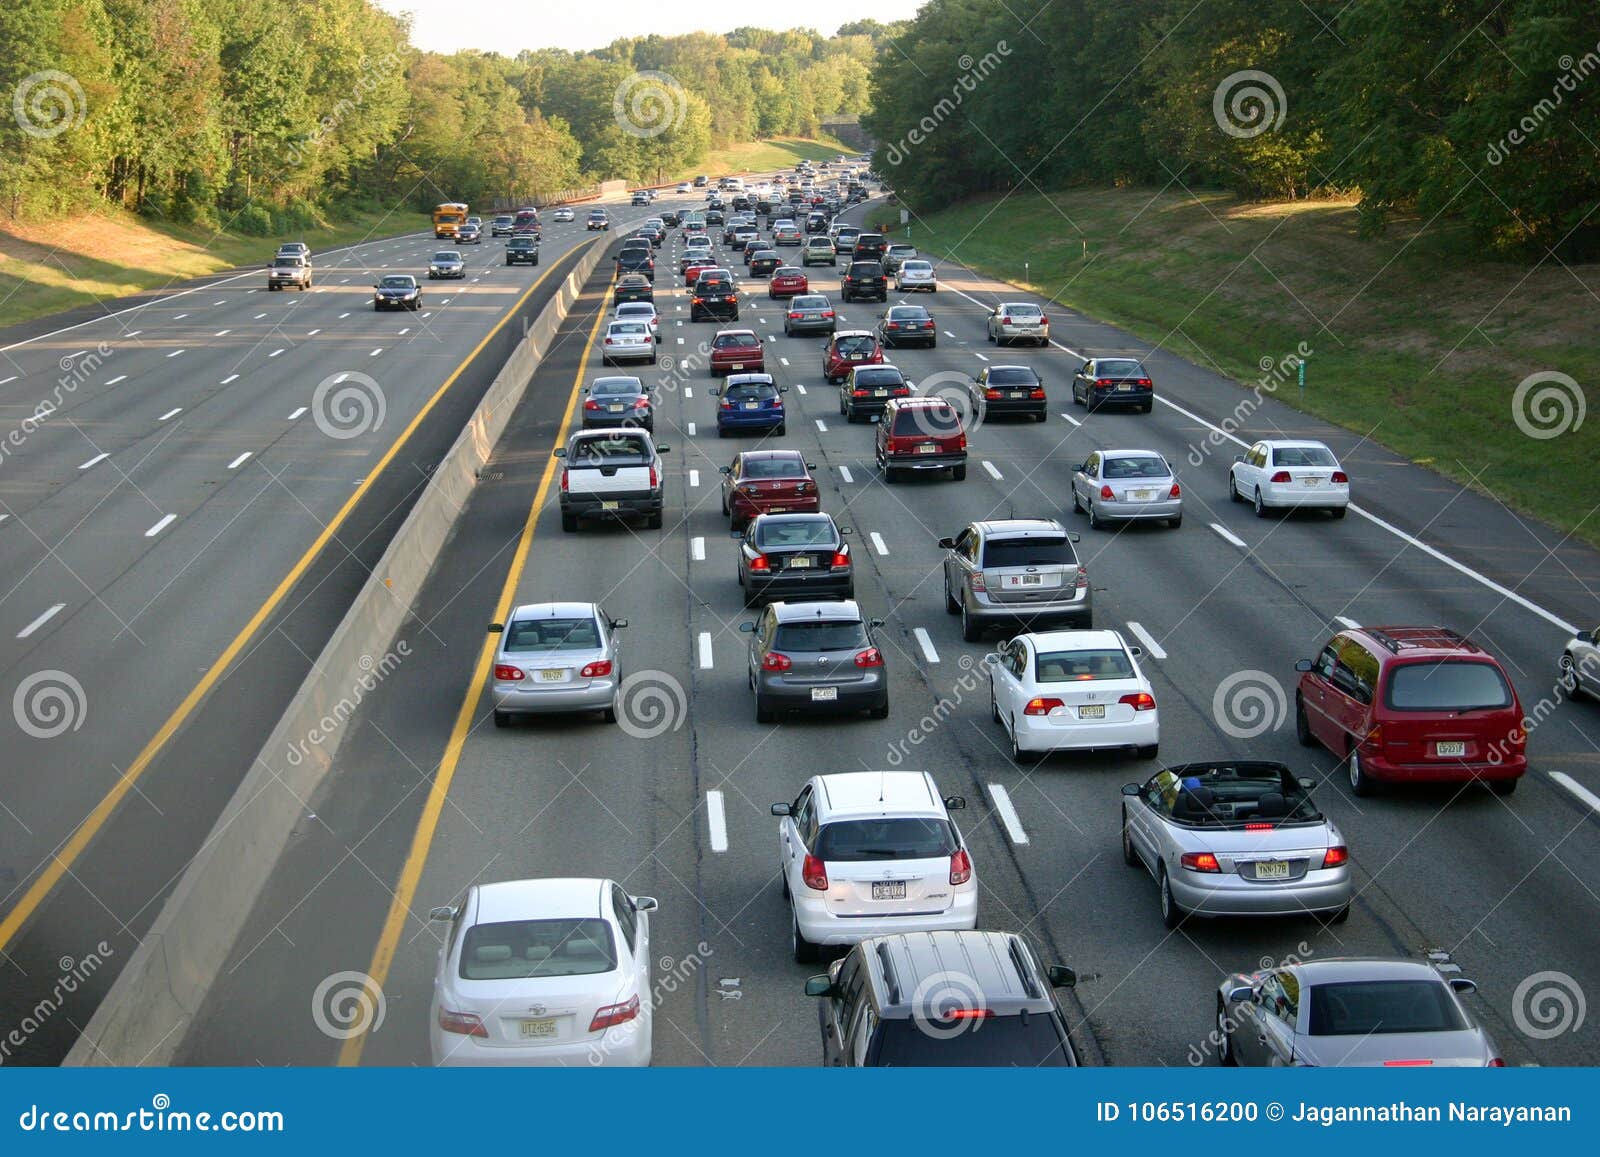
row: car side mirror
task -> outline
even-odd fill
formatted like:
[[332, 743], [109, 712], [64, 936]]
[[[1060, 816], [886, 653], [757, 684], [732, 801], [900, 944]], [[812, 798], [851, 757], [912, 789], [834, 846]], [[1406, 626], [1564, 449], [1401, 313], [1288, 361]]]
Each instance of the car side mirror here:
[[719, 473], [731, 476], [732, 466], [719, 467]]
[[868, 625], [874, 629], [882, 628], [885, 624], [884, 619], [874, 618], [869, 620]]
[[655, 447], [657, 454], [666, 454], [671, 452], [671, 445], [660, 444]]
[[1069, 988], [1075, 986], [1077, 978], [1075, 970], [1066, 966], [1057, 965], [1047, 968], [1047, 976], [1053, 987]]
[[567, 452], [565, 448], [558, 448], [553, 451], [553, 456], [559, 458], [567, 458]]
[[773, 803], [770, 807], [770, 813], [774, 816], [783, 817], [791, 815], [791, 805], [788, 803]]
[[720, 387], [712, 387], [708, 389], [708, 395], [712, 397], [719, 397], [721, 392]]
[[449, 921], [455, 918], [457, 911], [456, 907], [448, 906], [439, 906], [431, 909], [429, 913], [429, 919], [435, 921]]
[[1126, 797], [1138, 797], [1141, 793], [1141, 786], [1135, 783], [1128, 783], [1121, 786], [1121, 794]]
[[965, 797], [958, 795], [950, 795], [943, 798], [942, 802], [947, 809], [952, 810], [963, 810], [968, 806]]
[[609, 626], [613, 629], [626, 629], [629, 625], [629, 621], [625, 618], [611, 619]]
[[1236, 455], [1233, 460], [1237, 463], [1241, 463], [1245, 460], [1243, 455]]
[[1077, 465], [1074, 469], [1077, 471], [1087, 473], [1088, 469], [1088, 464], [1085, 462]]
[[816, 464], [812, 462], [806, 462], [805, 465], [808, 470], [816, 470], [817, 468]]
[[1314, 789], [1318, 786], [1316, 780], [1310, 777], [1299, 777], [1296, 782], [1303, 790], [1310, 791]]
[[1249, 985], [1239, 985], [1228, 990], [1225, 995], [1226, 1002], [1232, 1004], [1246, 1003], [1254, 999], [1255, 989]]
[[881, 424], [882, 419], [882, 415], [876, 413], [870, 416], [871, 422], [875, 425]]
[[487, 629], [489, 633], [503, 633], [504, 629], [504, 624], [497, 622], [489, 624]]
[[643, 896], [633, 898], [636, 911], [641, 912], [651, 912], [659, 910], [659, 905], [658, 901], [655, 897]]
[[804, 987], [805, 995], [812, 997], [833, 997], [836, 993], [834, 982], [828, 975], [817, 975], [808, 978]]
[[754, 633], [756, 624], [752, 621], [748, 621], [740, 624], [738, 629], [743, 633]]
[[1130, 654], [1135, 657], [1143, 656], [1144, 652], [1143, 647], [1136, 645], [1131, 645], [1128, 649]]
[[954, 549], [954, 542], [953, 538], [940, 538], [937, 542], [937, 547], [941, 549]]
[[1300, 659], [1295, 662], [1294, 669], [1298, 672], [1310, 672], [1313, 668], [1313, 664], [1311, 660], [1307, 659]]
[[783, 394], [789, 392], [789, 387], [785, 386], [778, 387], [778, 393]]
[[846, 526], [838, 528], [841, 536], [853, 535], [853, 528]]
[[1074, 532], [1068, 532], [1068, 538], [1070, 542], [1077, 543], [1081, 541], [1081, 537], [1078, 532], [1072, 531]]
[[1477, 991], [1476, 981], [1462, 977], [1452, 977], [1449, 981], [1450, 987], [1457, 993], [1463, 995], [1471, 995]]

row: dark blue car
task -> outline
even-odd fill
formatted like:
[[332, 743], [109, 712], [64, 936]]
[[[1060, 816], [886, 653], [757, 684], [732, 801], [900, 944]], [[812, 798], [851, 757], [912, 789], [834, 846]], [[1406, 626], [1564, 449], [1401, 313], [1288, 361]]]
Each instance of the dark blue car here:
[[772, 376], [765, 373], [731, 374], [721, 388], [713, 388], [709, 393], [718, 400], [717, 417], [718, 437], [726, 437], [735, 432], [748, 431], [786, 433], [786, 411], [782, 395], [788, 388], [776, 385]]

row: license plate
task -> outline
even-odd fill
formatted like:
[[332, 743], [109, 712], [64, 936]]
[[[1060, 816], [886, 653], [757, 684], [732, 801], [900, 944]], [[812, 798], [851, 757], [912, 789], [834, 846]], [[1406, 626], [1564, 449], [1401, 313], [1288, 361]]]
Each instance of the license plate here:
[[833, 701], [837, 700], [837, 688], [833, 687], [818, 687], [812, 689], [811, 694], [812, 701]]
[[747, 402], [743, 404], [743, 409], [748, 411], [759, 409], [761, 403], [755, 402]]
[[1096, 718], [1094, 719], [1104, 718], [1105, 713], [1105, 709], [1104, 705], [1083, 705], [1078, 708], [1078, 718], [1083, 719]]
[[1149, 501], [1154, 495], [1154, 491], [1148, 490], [1137, 490], [1129, 492], [1131, 499], [1135, 501]]
[[876, 901], [905, 900], [907, 893], [907, 886], [905, 881], [893, 881], [889, 882], [872, 882], [872, 899]]
[[736, 371], [744, 369], [744, 363], [734, 363], [731, 368]]
[[874, 389], [874, 397], [888, 397], [888, 389]]
[[540, 681], [549, 682], [555, 682], [562, 681], [565, 673], [565, 669], [542, 669], [539, 673]]
[[1464, 757], [1466, 753], [1466, 741], [1448, 741], [1446, 742], [1436, 742], [1435, 747], [1437, 757]]
[[855, 361], [859, 361], [864, 359], [865, 355], [858, 353], [855, 353], [848, 355], [848, 360]]
[[1258, 861], [1255, 865], [1255, 875], [1257, 879], [1288, 879], [1290, 875], [1290, 866], [1288, 862], [1282, 861]]
[[614, 511], [618, 510], [620, 505], [618, 501], [602, 501], [601, 508], [604, 511]]
[[1022, 391], [1011, 391], [1009, 395], [1011, 399], [1024, 399], [1027, 395], [1026, 391]]
[[537, 1019], [524, 1019], [520, 1021], [520, 1034], [523, 1039], [549, 1038], [555, 1036], [557, 1031], [556, 1018], [539, 1018]]
[[612, 404], [608, 406], [609, 412], [618, 413], [623, 412], [624, 406], [620, 404]]
[[1042, 576], [1034, 574], [1030, 575], [1008, 576], [1005, 583], [1010, 586], [1033, 586], [1042, 585]]
[[1306, 487], [1314, 487], [1320, 484], [1320, 479], [1315, 477], [1309, 477], [1301, 479], [1301, 484]]
[[930, 454], [934, 453], [938, 450], [937, 445], [925, 444], [918, 446], [916, 452], [919, 454]]
[[812, 561], [809, 557], [801, 556], [797, 556], [788, 560], [786, 569], [799, 569], [810, 568], [812, 565]]
[[1130, 384], [1123, 383], [1125, 384], [1120, 384], [1116, 387], [1119, 392], [1131, 392], [1134, 387]]

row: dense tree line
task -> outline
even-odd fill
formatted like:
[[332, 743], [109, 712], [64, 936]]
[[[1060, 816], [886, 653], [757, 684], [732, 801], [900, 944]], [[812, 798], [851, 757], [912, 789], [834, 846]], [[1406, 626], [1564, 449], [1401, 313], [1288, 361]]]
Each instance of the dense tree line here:
[[867, 127], [881, 143], [879, 166], [915, 204], [931, 207], [986, 190], [1128, 182], [1223, 187], [1252, 198], [1294, 198], [1358, 191], [1366, 224], [1376, 229], [1396, 210], [1451, 214], [1469, 222], [1483, 240], [1503, 250], [1592, 249], [1600, 237], [1600, 217], [1590, 216], [1600, 196], [1600, 10], [1593, 0], [1360, 0], [1078, 0], [933, 0], [886, 41], [874, 74]]
[[111, 204], [178, 221], [263, 234], [291, 229], [357, 204], [426, 206], [448, 198], [503, 205], [609, 178], [642, 179], [692, 166], [711, 147], [773, 135], [813, 134], [824, 117], [865, 111], [875, 50], [888, 30], [867, 20], [833, 36], [745, 28], [730, 34], [620, 40], [597, 52], [426, 53], [411, 45], [408, 23], [365, 0], [8, 0], [0, 5], [0, 99], [10, 98], [13, 115], [0, 116], [0, 205], [13, 216], [65, 213]]

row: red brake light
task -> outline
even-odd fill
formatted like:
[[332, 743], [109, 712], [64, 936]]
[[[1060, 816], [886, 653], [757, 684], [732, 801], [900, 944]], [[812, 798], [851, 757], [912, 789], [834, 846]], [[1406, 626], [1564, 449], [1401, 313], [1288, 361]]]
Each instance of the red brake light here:
[[831, 318], [835, 316], [834, 311], [830, 310], [826, 310], [822, 312], [822, 316], [826, 318]]
[[439, 1028], [447, 1032], [483, 1038], [487, 1038], [488, 1034], [481, 1020], [476, 1014], [464, 1012], [454, 1012], [441, 1007], [438, 1017]]
[[604, 344], [613, 344], [612, 338], [608, 337], [604, 339]]
[[1267, 831], [1274, 830], [1274, 824], [1263, 822], [1250, 822], [1245, 824], [1245, 831]]
[[1096, 379], [1095, 383], [1096, 387], [1108, 387], [1114, 384], [1111, 379]]
[[985, 399], [999, 399], [1001, 396], [1001, 391], [993, 387], [985, 389]]
[[960, 885], [969, 881], [972, 874], [970, 858], [965, 849], [959, 849], [951, 857], [949, 880], [950, 885]]
[[1347, 846], [1335, 845], [1328, 848], [1324, 854], [1323, 869], [1332, 868], [1346, 864], [1349, 859]]
[[1044, 389], [1041, 387], [1035, 387], [1030, 392], [1030, 399], [1035, 400], [1043, 400], [1046, 396]]
[[1335, 471], [1331, 477], [1331, 482], [1338, 484], [1348, 484], [1348, 477], [1346, 473], [1342, 471]]
[[754, 558], [749, 561], [748, 566], [750, 570], [757, 571], [766, 572], [770, 570], [770, 562], [764, 554], [757, 554]]
[[828, 891], [829, 883], [824, 863], [813, 855], [807, 854], [802, 864], [802, 875], [803, 881], [808, 888], [819, 891]]
[[612, 662], [608, 660], [600, 660], [585, 665], [580, 672], [581, 678], [596, 678], [609, 676], [612, 672], [613, 666]]
[[1433, 1064], [1432, 1059], [1406, 1059], [1404, 1060], [1386, 1060], [1383, 1064], [1387, 1067], [1427, 1067]]
[[986, 578], [982, 572], [975, 572], [971, 575], [970, 582], [971, 591], [986, 593]]
[[1274, 473], [1269, 481], [1276, 483], [1287, 483], [1291, 481], [1292, 477], [1289, 471], [1281, 470]]
[[1047, 698], [1035, 697], [1026, 704], [1024, 714], [1028, 716], [1046, 716], [1051, 710], [1065, 706], [1061, 699], [1055, 698]]
[[943, 1019], [952, 1020], [985, 1019], [993, 1015], [991, 1010], [984, 1008], [964, 1008], [950, 1010], [943, 1013]]
[[1103, 485], [1100, 492], [1100, 497], [1105, 500], [1111, 501], [1115, 501], [1115, 495], [1109, 485]]
[[639, 997], [635, 995], [626, 1002], [601, 1007], [595, 1012], [589, 1027], [589, 1032], [595, 1032], [634, 1020], [639, 1015], [640, 1005]]
[[641, 397], [641, 398], [635, 400], [632, 406], [636, 409], [646, 409], [649, 405], [649, 399]]
[[651, 465], [649, 469], [649, 486], [653, 489], [657, 487], [660, 483], [660, 477], [658, 469], [655, 465]]
[[1490, 1067], [1501, 1068], [1506, 1067], [1503, 1058], [1497, 1056], [1488, 1060], [1486, 1067]]
[[1142, 378], [1137, 380], [1136, 384], [1143, 387], [1149, 387], [1153, 384], [1151, 379], [1147, 378]]
[[788, 318], [792, 320], [796, 320], [800, 319], [802, 315], [799, 311], [790, 311], [788, 314]]
[[1180, 861], [1182, 867], [1192, 871], [1210, 873], [1220, 873], [1220, 866], [1214, 854], [1209, 852], [1183, 853]]
[[1143, 692], [1125, 694], [1120, 698], [1119, 703], [1133, 706], [1136, 711], [1155, 710], [1156, 702], [1150, 694]]
[[494, 669], [494, 678], [499, 681], [518, 681], [525, 677], [522, 670], [514, 666], [501, 664], [497, 664]]
[[601, 408], [598, 402], [592, 399], [587, 399], [584, 403], [584, 410], [590, 410], [597, 411]]
[[882, 655], [878, 648], [872, 647], [858, 653], [854, 660], [856, 666], [860, 668], [881, 667], [883, 663]]
[[850, 566], [850, 558], [847, 550], [841, 550], [834, 553], [829, 566], [836, 568]]
[[1169, 493], [1169, 497], [1174, 498], [1179, 498], [1181, 495], [1181, 486], [1175, 482], [1171, 487]]
[[778, 672], [786, 671], [792, 669], [792, 660], [787, 656], [778, 652], [769, 652], [763, 658], [762, 666], [764, 670]]
[[564, 493], [569, 491], [569, 469], [563, 466], [560, 482], [560, 490]]
[[1002, 319], [1002, 324], [1008, 325], [1012, 324], [1012, 319], [1008, 316], [1004, 316]]

